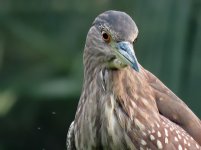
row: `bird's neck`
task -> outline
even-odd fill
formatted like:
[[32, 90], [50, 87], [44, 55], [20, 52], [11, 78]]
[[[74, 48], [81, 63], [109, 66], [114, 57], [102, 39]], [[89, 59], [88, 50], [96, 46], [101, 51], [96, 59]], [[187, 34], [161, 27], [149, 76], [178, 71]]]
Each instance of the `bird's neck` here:
[[124, 101], [124, 103], [128, 103], [135, 102], [137, 106], [146, 109], [144, 110], [149, 110], [149, 106], [155, 105], [155, 101], [153, 96], [153, 92], [147, 81], [147, 79], [144, 73], [144, 70], [141, 66], [140, 72], [137, 72], [130, 67], [126, 67], [126, 68], [119, 70], [113, 71], [111, 72], [112, 86], [114, 92], [118, 100]]
[[157, 122], [159, 114], [156, 105], [156, 103], [153, 96], [155, 95], [151, 92], [153, 92], [147, 81], [147, 79], [144, 73], [144, 68], [143, 70], [142, 66], [140, 72], [137, 72], [130, 67], [125, 67], [125, 68], [118, 70], [109, 70], [104, 79], [106, 84], [106, 86], [105, 90], [108, 91], [114, 95], [115, 102], [117, 107], [123, 111], [128, 117], [129, 118], [135, 120], [133, 119], [139, 118], [143, 120], [143, 122], [149, 122], [151, 118], [156, 120]]

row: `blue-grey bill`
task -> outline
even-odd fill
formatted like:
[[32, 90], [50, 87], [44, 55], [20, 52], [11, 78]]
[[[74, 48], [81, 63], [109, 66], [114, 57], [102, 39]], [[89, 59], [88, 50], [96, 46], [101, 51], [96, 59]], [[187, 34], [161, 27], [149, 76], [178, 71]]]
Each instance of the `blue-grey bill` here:
[[125, 63], [126, 63], [132, 67], [135, 71], [139, 72], [139, 65], [136, 57], [134, 52], [133, 45], [131, 43], [124, 41], [120, 42], [117, 43], [117, 48], [119, 52], [123, 57], [121, 57]]

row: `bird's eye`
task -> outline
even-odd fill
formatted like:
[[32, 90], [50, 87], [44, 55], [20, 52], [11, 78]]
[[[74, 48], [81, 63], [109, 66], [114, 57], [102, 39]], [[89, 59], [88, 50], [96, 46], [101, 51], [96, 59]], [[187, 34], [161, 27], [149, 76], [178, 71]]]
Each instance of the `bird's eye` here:
[[110, 41], [110, 35], [107, 33], [103, 31], [102, 33], [102, 37], [105, 42], [109, 43]]

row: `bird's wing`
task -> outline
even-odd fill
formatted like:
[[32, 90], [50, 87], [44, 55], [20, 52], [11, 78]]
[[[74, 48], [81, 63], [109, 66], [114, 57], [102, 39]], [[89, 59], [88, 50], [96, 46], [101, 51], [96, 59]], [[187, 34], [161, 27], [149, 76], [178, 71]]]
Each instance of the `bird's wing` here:
[[158, 109], [161, 114], [173, 122], [177, 124], [183, 128], [185, 130], [201, 145], [201, 122], [199, 118], [192, 112], [184, 102], [180, 99], [169, 89], [156, 77], [151, 73], [144, 69], [143, 70], [149, 84], [152, 88], [155, 95], [155, 97]]
[[74, 121], [73, 121], [70, 126], [67, 134], [67, 138], [66, 142], [67, 150], [76, 150], [74, 140]]

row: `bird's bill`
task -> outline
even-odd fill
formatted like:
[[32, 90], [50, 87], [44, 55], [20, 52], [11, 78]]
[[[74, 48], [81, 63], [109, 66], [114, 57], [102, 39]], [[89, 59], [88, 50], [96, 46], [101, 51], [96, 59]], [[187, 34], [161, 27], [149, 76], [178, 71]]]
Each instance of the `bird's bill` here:
[[139, 72], [139, 65], [136, 57], [134, 51], [133, 46], [130, 42], [124, 41], [120, 41], [122, 42], [118, 42], [117, 45], [117, 52], [116, 50], [117, 57], [119, 57], [120, 61], [123, 61], [121, 62], [131, 66], [135, 71]]

